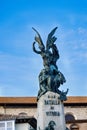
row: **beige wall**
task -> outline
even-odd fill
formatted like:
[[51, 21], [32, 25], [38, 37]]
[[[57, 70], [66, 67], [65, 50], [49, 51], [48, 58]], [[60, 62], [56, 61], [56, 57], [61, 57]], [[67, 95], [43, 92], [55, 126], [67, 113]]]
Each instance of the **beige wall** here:
[[[6, 114], [13, 114], [17, 115], [22, 112], [27, 113], [28, 116], [32, 116], [36, 117], [36, 115], [37, 111], [36, 113], [37, 109], [35, 108], [7, 108], [6, 110]], [[14, 112], [15, 112], [15, 113], [14, 114]]]
[[[5, 108], [2, 106], [0, 106], [0, 114], [10, 114], [15, 115], [13, 114], [17, 115], [22, 112], [28, 113], [26, 114], [29, 116], [34, 116], [36, 119], [37, 115], [37, 108], [33, 107], [35, 108], [31, 107], [27, 108], [25, 106], [25, 109], [23, 105], [23, 107], [9, 107]], [[66, 107], [65, 105], [64, 109], [64, 113], [66, 113], [64, 114], [69, 113], [73, 114], [76, 120], [79, 119], [87, 119], [87, 107], [83, 106], [85, 107], [74, 107], [68, 106]]]
[[5, 108], [4, 110], [3, 106], [0, 106], [0, 114], [4, 114], [5, 112]]
[[73, 114], [76, 120], [79, 119], [87, 119], [87, 107], [83, 106], [85, 107], [66, 107], [64, 108], [65, 114], [68, 113], [69, 113]]

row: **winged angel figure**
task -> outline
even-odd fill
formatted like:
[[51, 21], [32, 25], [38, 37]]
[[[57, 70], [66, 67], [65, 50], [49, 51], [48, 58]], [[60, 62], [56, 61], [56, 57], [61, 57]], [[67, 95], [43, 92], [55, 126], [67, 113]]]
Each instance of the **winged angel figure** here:
[[[56, 63], [59, 58], [59, 52], [57, 48], [56, 44], [53, 43], [58, 39], [54, 36], [55, 30], [56, 32], [57, 27], [55, 27], [48, 35], [46, 43], [46, 46], [44, 45], [41, 37], [37, 30], [35, 28], [31, 28], [36, 32], [37, 36], [35, 36], [35, 41], [33, 43], [33, 51], [38, 54], [40, 54], [43, 60], [43, 63], [44, 69], [42, 69], [39, 75], [39, 86], [40, 88], [38, 92], [38, 97], [37, 97], [38, 99], [44, 94], [48, 91], [52, 91], [56, 93], [61, 94], [62, 92], [58, 89], [61, 83], [62, 85], [65, 81], [66, 82], [64, 75], [59, 71], [57, 66]], [[37, 50], [35, 44], [38, 43], [38, 49], [40, 50]]]

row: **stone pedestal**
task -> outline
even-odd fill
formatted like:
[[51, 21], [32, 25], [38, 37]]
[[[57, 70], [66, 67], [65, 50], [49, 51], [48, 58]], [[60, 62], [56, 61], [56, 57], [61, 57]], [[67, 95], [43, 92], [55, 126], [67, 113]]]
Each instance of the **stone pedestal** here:
[[64, 130], [66, 129], [65, 120], [64, 111], [64, 107], [62, 101], [59, 99], [60, 95], [56, 93], [49, 91], [48, 92], [41, 96], [38, 102], [37, 113], [37, 130]]

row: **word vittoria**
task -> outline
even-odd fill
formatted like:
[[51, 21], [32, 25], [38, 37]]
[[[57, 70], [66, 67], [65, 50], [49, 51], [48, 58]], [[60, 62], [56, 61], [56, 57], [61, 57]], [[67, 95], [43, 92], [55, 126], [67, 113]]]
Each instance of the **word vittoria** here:
[[50, 111], [45, 113], [47, 114], [45, 115], [50, 116], [60, 116], [60, 113], [56, 111], [52, 112], [54, 111]]

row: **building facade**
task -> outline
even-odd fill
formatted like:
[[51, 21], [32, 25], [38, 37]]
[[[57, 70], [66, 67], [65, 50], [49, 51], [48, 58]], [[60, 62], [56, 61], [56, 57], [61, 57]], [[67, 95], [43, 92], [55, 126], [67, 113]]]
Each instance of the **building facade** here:
[[[20, 126], [26, 123], [28, 123], [29, 124], [23, 126], [27, 126], [28, 130], [32, 129], [36, 129], [37, 113], [37, 101], [36, 97], [0, 97], [0, 122], [5, 121], [9, 121], [12, 116], [13, 118], [11, 119], [15, 120], [16, 126], [16, 130], [20, 130], [18, 129], [22, 127]], [[64, 109], [66, 124], [69, 129], [74, 130], [87, 130], [87, 97], [75, 97], [69, 96], [71, 97], [68, 97], [67, 101], [64, 101]], [[19, 124], [22, 123], [21, 125]]]

